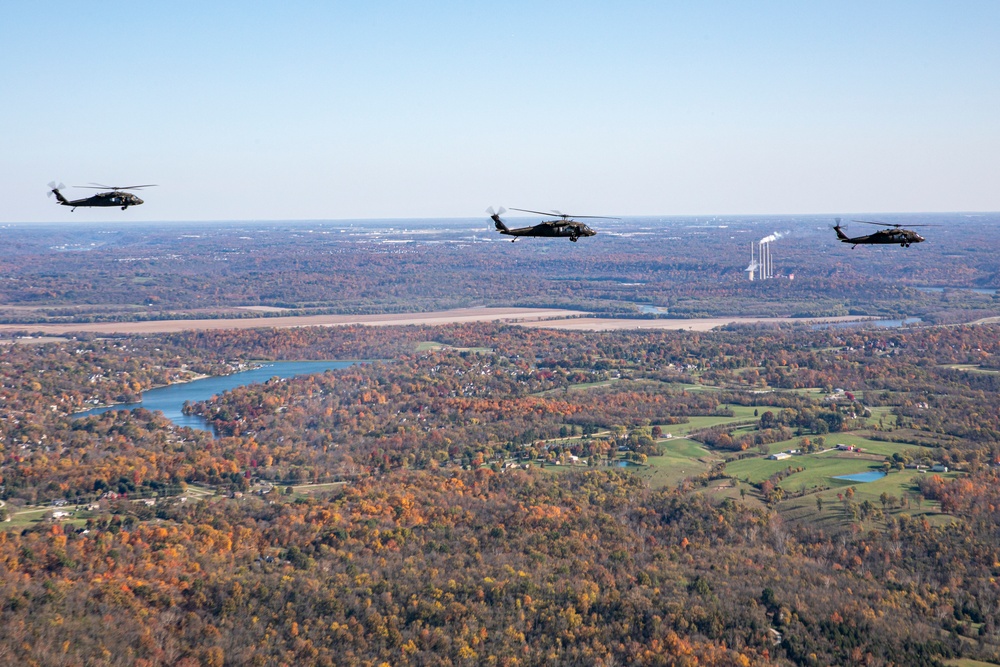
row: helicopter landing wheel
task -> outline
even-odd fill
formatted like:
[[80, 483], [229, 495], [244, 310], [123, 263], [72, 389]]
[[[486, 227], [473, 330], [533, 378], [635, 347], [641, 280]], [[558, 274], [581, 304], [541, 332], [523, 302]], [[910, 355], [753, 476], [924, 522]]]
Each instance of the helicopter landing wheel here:
[[905, 243], [900, 243], [900, 246], [903, 247], [907, 247], [907, 244]]
[[122, 205], [121, 210], [123, 210], [123, 211], [127, 209], [127, 206], [123, 206]]
[[572, 237], [569, 239], [573, 242], [577, 242], [578, 240], [578, 238], [576, 237]]

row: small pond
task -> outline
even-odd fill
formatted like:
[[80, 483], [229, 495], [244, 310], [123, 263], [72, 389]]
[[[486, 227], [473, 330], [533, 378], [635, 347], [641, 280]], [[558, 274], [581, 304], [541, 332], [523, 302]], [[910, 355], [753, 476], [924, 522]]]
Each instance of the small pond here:
[[861, 483], [876, 481], [886, 476], [886, 473], [881, 471], [868, 471], [868, 472], [837, 476], [833, 477], [833, 479], [849, 481]]

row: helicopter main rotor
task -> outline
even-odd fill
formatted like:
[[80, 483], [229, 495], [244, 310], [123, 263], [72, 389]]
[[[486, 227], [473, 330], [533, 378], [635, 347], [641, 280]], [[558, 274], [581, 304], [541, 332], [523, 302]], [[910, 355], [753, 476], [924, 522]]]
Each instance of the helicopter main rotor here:
[[91, 185], [79, 186], [72, 186], [77, 188], [98, 189], [104, 189], [114, 191], [135, 190], [150, 187], [156, 187], [158, 184], [128, 185], [130, 186], [110, 186], [94, 183], [89, 184]]
[[561, 218], [564, 220], [569, 220], [575, 218], [598, 219], [609, 219], [616, 220], [621, 219], [616, 217], [604, 216], [577, 215], [565, 214], [556, 210], [548, 212], [544, 212], [532, 210], [515, 208], [512, 207], [510, 210], [514, 210], [522, 212], [532, 213], [545, 216], [556, 216]]
[[[897, 229], [915, 227], [936, 227], [941, 225], [927, 224], [911, 224], [889, 223], [873, 221], [855, 220], [851, 220], [854, 222], [879, 226], [884, 227], [891, 227]], [[839, 218], [838, 223], [839, 225]]]

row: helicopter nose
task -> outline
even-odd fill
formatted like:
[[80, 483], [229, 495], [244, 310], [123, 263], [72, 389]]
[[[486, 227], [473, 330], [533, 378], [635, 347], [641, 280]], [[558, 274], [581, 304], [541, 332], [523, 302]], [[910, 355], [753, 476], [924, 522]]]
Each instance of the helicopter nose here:
[[584, 232], [586, 236], [592, 236], [596, 235], [596, 232], [592, 229], [588, 227], [586, 227]]
[[133, 205], [140, 205], [144, 203], [143, 200], [137, 197], [133, 197]]
[[917, 243], [925, 241], [924, 237], [923, 237], [919, 235], [915, 235], [915, 238], [913, 242]]

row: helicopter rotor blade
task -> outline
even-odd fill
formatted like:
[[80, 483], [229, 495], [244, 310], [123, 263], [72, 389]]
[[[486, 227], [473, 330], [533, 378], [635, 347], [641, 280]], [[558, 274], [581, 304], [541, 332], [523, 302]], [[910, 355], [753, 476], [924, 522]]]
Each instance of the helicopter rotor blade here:
[[617, 217], [605, 216], [573, 215], [554, 211], [550, 212], [544, 212], [532, 210], [515, 208], [512, 207], [512, 210], [538, 214], [538, 215], [549, 216], [557, 216], [564, 219], [575, 218], [600, 219], [605, 219], [618, 220], [621, 219]]
[[853, 220], [856, 222], [886, 227], [891, 227], [897, 229], [916, 227], [937, 227], [942, 225], [930, 224], [913, 224], [891, 223], [879, 222], [873, 221]]
[[140, 189], [148, 187], [155, 187], [156, 184], [135, 185], [121, 186], [111, 186], [95, 183], [92, 182], [90, 185], [78, 186], [73, 186], [78, 188], [95, 189], [104, 189], [116, 191]]
[[881, 222], [875, 221], [855, 220], [851, 220], [854, 222], [879, 226], [884, 227], [892, 227], [899, 228], [903, 226], [900, 224]]
[[549, 216], [554, 215], [550, 212], [544, 212], [532, 210], [516, 208], [513, 207], [509, 210], [532, 213], [544, 216]]

